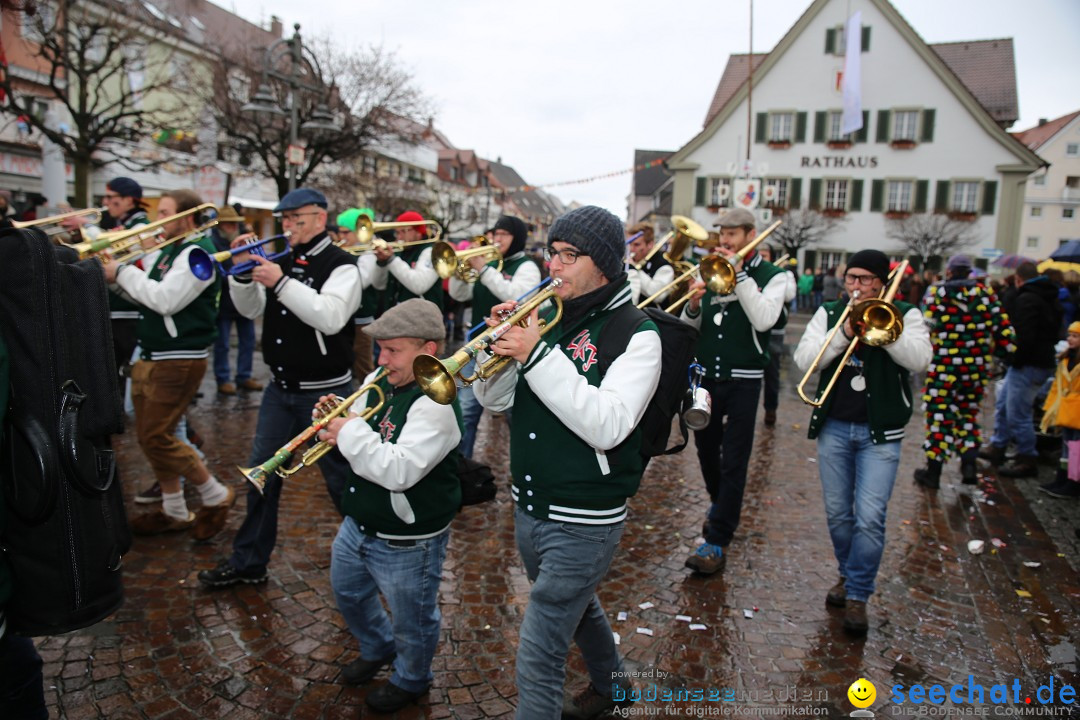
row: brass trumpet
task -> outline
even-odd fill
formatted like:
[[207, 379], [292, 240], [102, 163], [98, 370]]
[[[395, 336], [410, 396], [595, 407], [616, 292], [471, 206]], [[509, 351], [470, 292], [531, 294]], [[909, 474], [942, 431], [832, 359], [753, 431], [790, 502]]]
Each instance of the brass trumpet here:
[[272, 457], [258, 466], [245, 468], [237, 466], [243, 475], [262, 494], [268, 478], [273, 474], [285, 478], [316, 462], [331, 450], [332, 446], [325, 441], [317, 442], [306, 451], [295, 466], [288, 468], [287, 464], [300, 447], [315, 437], [334, 419], [342, 415], [367, 392], [372, 391], [378, 396], [377, 403], [359, 413], [359, 417], [366, 422], [378, 412], [385, 402], [385, 395], [377, 383], [386, 376], [388, 370], [384, 369], [368, 383], [346, 398], [334, 395], [316, 408], [321, 415], [306, 429], [274, 453]]
[[[858, 301], [858, 291], [853, 292], [852, 297], [832, 329], [828, 334], [820, 350], [797, 387], [798, 394], [805, 403], [815, 407], [821, 407], [834, 386], [850, 357], [860, 342], [872, 347], [884, 347], [896, 341], [903, 332], [903, 316], [892, 302], [898, 290], [908, 263], [905, 259], [893, 270], [891, 281], [882, 297]], [[818, 397], [811, 399], [805, 393], [804, 388], [811, 376], [818, 368], [826, 350], [852, 313], [857, 320], [855, 324], [860, 329], [849, 344], [829, 382]]]
[[487, 262], [497, 261], [496, 272], [501, 272], [503, 265], [503, 257], [498, 248], [490, 243], [486, 237], [481, 235], [472, 237], [473, 247], [463, 250], [458, 250], [450, 243], [446, 241], [439, 241], [432, 247], [432, 262], [435, 269], [440, 278], [447, 279], [455, 276], [467, 283], [474, 283], [479, 279], [480, 273], [471, 266], [469, 259], [473, 257], [488, 257]]
[[[213, 203], [204, 203], [196, 207], [129, 230], [116, 232], [104, 233], [95, 240], [74, 244], [70, 246], [78, 252], [81, 259], [95, 256], [101, 252], [108, 251], [116, 263], [127, 264], [144, 256], [149, 252], [181, 239], [188, 237], [193, 233], [189, 232], [161, 242], [149, 249], [142, 249], [142, 241], [158, 235], [160, 229], [174, 220], [216, 208]], [[217, 224], [216, 220], [203, 224], [198, 230], [205, 230]]]
[[563, 307], [562, 300], [554, 293], [563, 281], [554, 277], [549, 285], [518, 306], [497, 325], [489, 328], [470, 341], [450, 357], [442, 360], [430, 355], [423, 354], [416, 357], [413, 366], [414, 376], [419, 387], [426, 395], [439, 404], [447, 405], [453, 402], [457, 394], [457, 377], [467, 386], [478, 380], [483, 381], [493, 377], [513, 359], [507, 356], [495, 356], [483, 364], [478, 364], [474, 374], [467, 376], [462, 375], [462, 369], [475, 359], [479, 351], [485, 351], [513, 326], [526, 324], [532, 311], [538, 308], [549, 300], [553, 300], [556, 307], [556, 314], [550, 321], [540, 320], [540, 332], [543, 336], [561, 320]]

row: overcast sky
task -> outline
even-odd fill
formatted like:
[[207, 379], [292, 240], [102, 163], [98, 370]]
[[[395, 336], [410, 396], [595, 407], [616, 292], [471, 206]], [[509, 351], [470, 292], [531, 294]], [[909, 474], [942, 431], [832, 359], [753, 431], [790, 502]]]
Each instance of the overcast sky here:
[[[529, 183], [540, 184], [586, 178], [631, 167], [634, 148], [676, 150], [701, 130], [704, 116], [729, 55], [749, 51], [749, 0], [672, 0], [666, 3], [631, 0], [549, 0], [528, 3], [509, 0], [318, 0], [308, 3], [291, 0], [216, 0], [249, 21], [267, 23], [272, 14], [281, 17], [288, 31], [299, 21], [304, 35], [327, 35], [339, 43], [374, 43], [394, 51], [437, 105], [436, 125], [454, 145], [512, 165]], [[1013, 131], [1080, 109], [1080, 0], [892, 0], [897, 9], [927, 42], [1013, 37], [1015, 41], [1020, 117]], [[754, 0], [754, 52], [770, 51], [809, 5], [811, 0]], [[625, 174], [610, 179], [548, 189], [562, 199], [602, 205], [623, 218], [631, 179]]]

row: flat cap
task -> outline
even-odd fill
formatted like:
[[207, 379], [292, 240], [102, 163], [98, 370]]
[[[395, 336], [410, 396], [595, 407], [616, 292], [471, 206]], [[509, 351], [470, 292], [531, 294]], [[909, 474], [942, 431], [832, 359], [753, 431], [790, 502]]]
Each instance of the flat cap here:
[[273, 210], [274, 214], [294, 210], [309, 205], [315, 205], [325, 209], [329, 206], [324, 194], [317, 190], [310, 188], [302, 187], [289, 192], [284, 196]]
[[363, 327], [363, 332], [377, 340], [391, 339], [405, 337], [437, 341], [445, 338], [446, 330], [443, 318], [443, 314], [433, 302], [420, 298], [412, 298], [397, 305], [386, 312], [379, 319]]
[[741, 208], [736, 208], [726, 212], [712, 225], [715, 227], [725, 228], [746, 227], [754, 228], [757, 225], [755, 216], [748, 210]]

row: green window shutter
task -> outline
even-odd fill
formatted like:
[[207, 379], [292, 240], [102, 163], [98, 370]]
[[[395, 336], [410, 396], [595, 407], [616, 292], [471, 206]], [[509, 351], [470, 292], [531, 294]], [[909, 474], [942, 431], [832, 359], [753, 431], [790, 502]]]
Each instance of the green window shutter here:
[[870, 49], [871, 26], [862, 26], [861, 31], [861, 52], [868, 52]]
[[766, 142], [766, 138], [768, 119], [768, 113], [757, 113], [756, 118], [755, 143], [762, 143]]
[[924, 109], [922, 115], [921, 142], [933, 142], [935, 118], [935, 109]]
[[810, 209], [820, 209], [821, 205], [822, 179], [812, 179], [810, 180], [808, 205]]
[[852, 183], [850, 198], [850, 211], [855, 212], [861, 212], [862, 208], [862, 198], [864, 181], [861, 179], [854, 179]]
[[883, 207], [884, 187], [884, 180], [876, 179], [872, 181], [870, 207], [870, 212], [881, 212]]
[[789, 202], [789, 208], [797, 209], [801, 207], [801, 192], [802, 178], [795, 178], [790, 181]]
[[808, 114], [807, 112], [796, 112], [795, 133], [795, 137], [794, 141], [797, 143], [803, 143], [806, 141], [806, 137]]
[[826, 135], [827, 112], [823, 111], [816, 111], [815, 116], [813, 138], [813, 143], [824, 143]]
[[878, 113], [876, 137], [876, 142], [881, 143], [889, 141], [890, 130], [889, 126], [890, 120], [890, 110], [879, 110]]
[[996, 198], [997, 181], [987, 181], [983, 183], [983, 192], [982, 215], [994, 215]]
[[828, 28], [826, 31], [825, 54], [835, 54], [836, 40], [836, 28]]
[[921, 213], [926, 212], [929, 188], [929, 180], [917, 180], [915, 188], [914, 211]]
[[855, 138], [855, 142], [860, 143], [868, 142], [870, 117], [870, 113], [867, 109], [862, 111], [863, 119], [863, 127], [857, 131]]
[[949, 207], [949, 203], [950, 181], [944, 180], [937, 181], [935, 203], [934, 211], [940, 213], [944, 213], [948, 211]]
[[696, 180], [696, 185], [695, 206], [705, 206], [707, 187], [707, 178], [703, 177], [698, 177]]

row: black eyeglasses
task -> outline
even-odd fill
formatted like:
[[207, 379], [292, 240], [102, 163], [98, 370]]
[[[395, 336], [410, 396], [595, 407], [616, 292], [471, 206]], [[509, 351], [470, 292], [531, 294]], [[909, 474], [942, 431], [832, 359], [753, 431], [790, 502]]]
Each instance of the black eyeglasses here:
[[550, 262], [554, 256], [557, 256], [563, 265], [571, 265], [575, 263], [579, 257], [588, 256], [587, 254], [574, 249], [567, 248], [554, 252], [552, 248], [544, 248], [544, 258], [546, 262]]
[[854, 275], [849, 273], [844, 275], [845, 283], [854, 284], [859, 284], [863, 286], [870, 286], [877, 277], [874, 275]]

